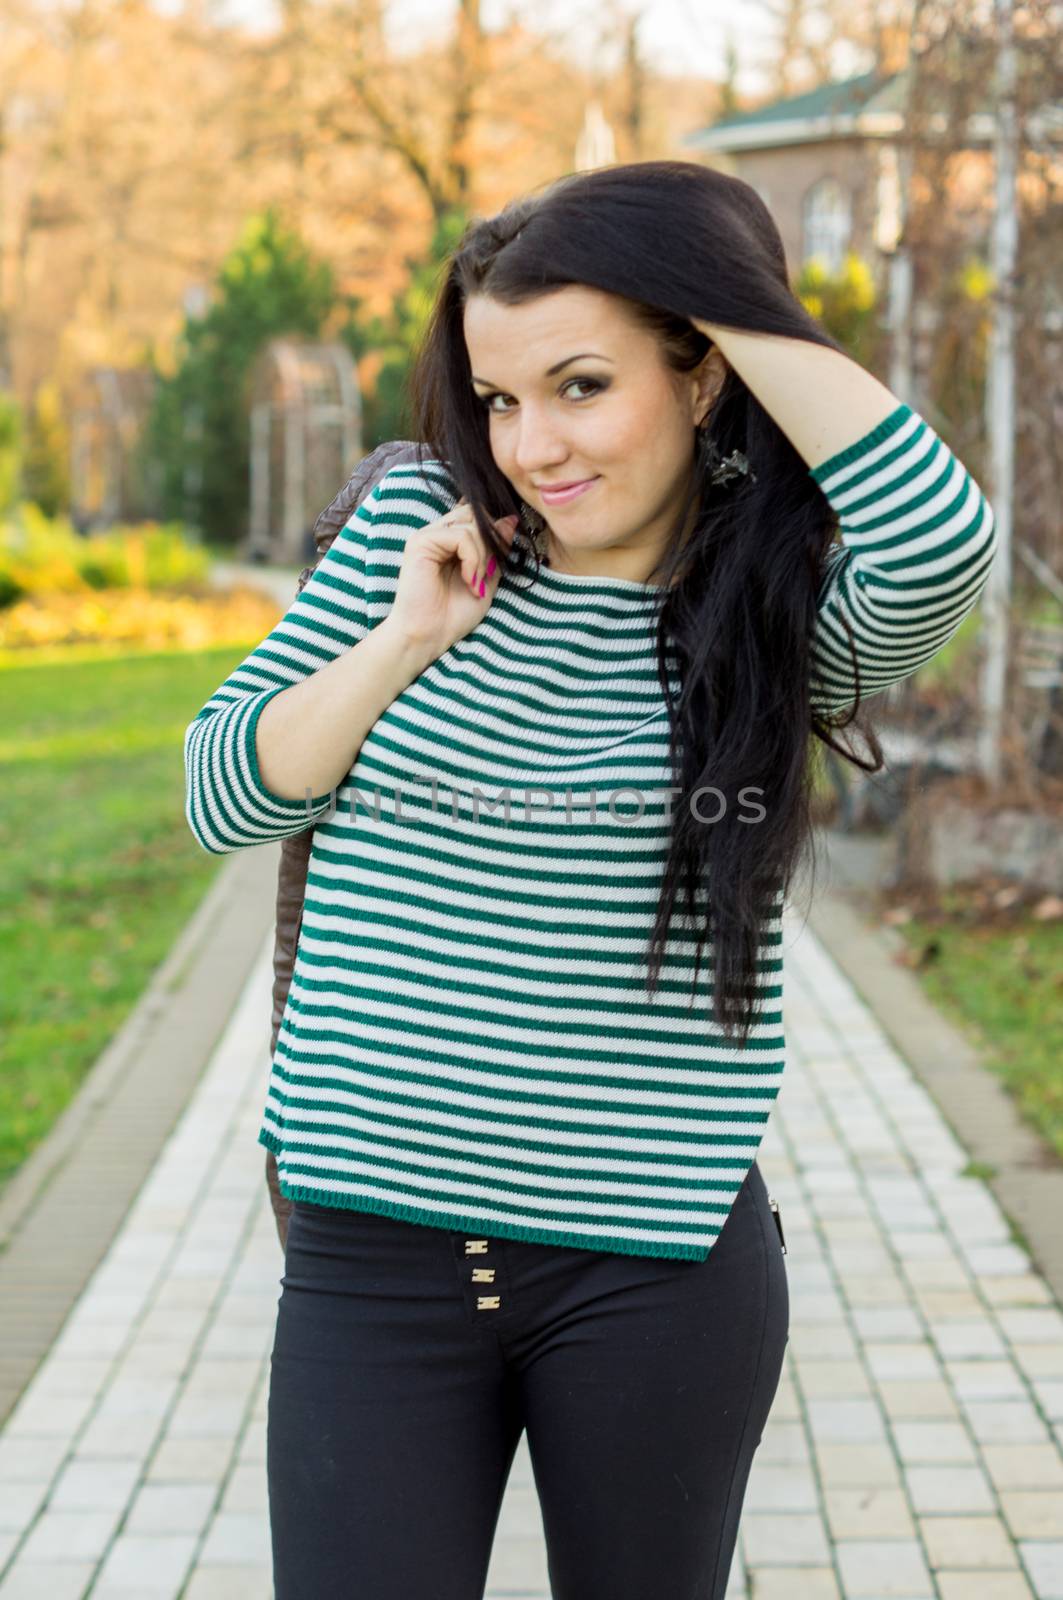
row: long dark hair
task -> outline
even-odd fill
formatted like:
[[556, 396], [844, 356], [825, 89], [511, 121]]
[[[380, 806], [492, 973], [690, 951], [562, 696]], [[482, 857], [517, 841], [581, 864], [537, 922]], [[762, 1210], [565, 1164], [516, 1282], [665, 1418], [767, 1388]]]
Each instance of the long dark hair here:
[[[673, 781], [679, 788], [658, 910], [647, 953], [649, 992], [656, 988], [673, 913], [679, 909], [696, 935], [695, 982], [706, 942], [712, 940], [714, 1015], [726, 1033], [746, 1044], [758, 1002], [757, 960], [766, 926], [812, 843], [811, 797], [816, 766], [811, 734], [865, 771], [880, 771], [883, 756], [872, 729], [859, 723], [873, 754], [866, 762], [830, 735], [857, 720], [860, 680], [854, 653], [857, 699], [845, 718], [815, 713], [811, 700], [811, 639], [819, 591], [837, 520], [801, 456], [732, 368], [710, 413], [708, 432], [719, 453], [744, 452], [756, 476], [713, 484], [692, 430], [692, 484], [655, 579], [662, 584], [657, 641], [658, 673], [668, 708]], [[474, 395], [463, 324], [466, 298], [480, 292], [511, 306], [575, 284], [619, 295], [659, 338], [664, 362], [679, 373], [697, 368], [712, 345], [688, 318], [840, 348], [802, 305], [789, 286], [784, 247], [767, 207], [747, 183], [692, 162], [649, 161], [570, 174], [469, 224], [447, 264], [411, 374], [409, 391], [422, 460], [440, 459], [472, 509], [485, 543], [501, 564], [507, 554], [489, 519], [521, 511], [520, 496], [492, 459], [486, 411]], [[723, 792], [724, 814], [711, 824], [694, 813], [688, 799], [706, 785]], [[753, 824], [737, 803], [749, 787], [766, 814]], [[528, 546], [516, 539], [517, 574], [529, 556]]]

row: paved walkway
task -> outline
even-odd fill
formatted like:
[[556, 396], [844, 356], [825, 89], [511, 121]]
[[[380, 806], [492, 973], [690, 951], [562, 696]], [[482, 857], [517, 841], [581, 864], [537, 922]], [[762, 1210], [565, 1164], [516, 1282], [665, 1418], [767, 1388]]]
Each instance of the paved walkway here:
[[[967, 1159], [930, 1099], [809, 929], [787, 919], [789, 1069], [760, 1155], [763, 1174], [780, 1203], [789, 1251], [791, 1334], [781, 1387], [752, 1470], [728, 1600], [1063, 1600], [1063, 1315], [980, 1180], [961, 1176]], [[257, 1131], [268, 1066], [272, 931], [212, 1062], [119, 1233], [0, 1436], [0, 1600], [267, 1600], [271, 1593], [264, 1460], [265, 1396], [281, 1259], [269, 1208]], [[489, 1600], [548, 1600], [541, 1525], [525, 1444], [510, 1476], [487, 1585]]]

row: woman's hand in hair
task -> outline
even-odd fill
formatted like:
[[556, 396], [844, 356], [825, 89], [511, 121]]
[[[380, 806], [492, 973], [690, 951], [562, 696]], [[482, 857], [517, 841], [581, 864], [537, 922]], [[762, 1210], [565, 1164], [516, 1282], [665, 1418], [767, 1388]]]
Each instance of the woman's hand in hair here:
[[[447, 514], [415, 531], [405, 542], [395, 596], [387, 620], [392, 631], [400, 634], [406, 647], [422, 652], [428, 664], [436, 659], [460, 639], [467, 635], [486, 614], [500, 582], [500, 567], [488, 549], [467, 502], [462, 498]], [[508, 551], [519, 519], [514, 515], [492, 521]]]

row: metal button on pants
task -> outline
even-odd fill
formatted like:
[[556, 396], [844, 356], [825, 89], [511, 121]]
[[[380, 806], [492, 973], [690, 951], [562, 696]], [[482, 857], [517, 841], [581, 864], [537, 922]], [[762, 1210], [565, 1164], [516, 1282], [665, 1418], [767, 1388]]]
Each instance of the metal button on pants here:
[[455, 1235], [453, 1239], [459, 1263], [459, 1275], [466, 1293], [466, 1303], [468, 1311], [478, 1314], [500, 1312], [508, 1301], [505, 1295], [505, 1271], [503, 1247], [506, 1240]]

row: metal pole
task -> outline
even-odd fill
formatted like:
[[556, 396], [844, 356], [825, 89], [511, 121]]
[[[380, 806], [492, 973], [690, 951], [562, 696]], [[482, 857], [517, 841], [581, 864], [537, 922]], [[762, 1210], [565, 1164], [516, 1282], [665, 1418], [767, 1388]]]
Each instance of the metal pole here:
[[1011, 584], [1016, 395], [1015, 374], [1015, 269], [1018, 250], [1016, 60], [1013, 30], [1013, 0], [994, 0], [996, 31], [994, 164], [995, 174], [995, 201], [990, 244], [990, 264], [994, 280], [986, 390], [986, 428], [988, 447], [988, 493], [995, 519], [999, 547], [982, 596], [985, 644], [981, 684], [982, 718], [978, 742], [978, 764], [988, 785], [998, 787], [1002, 776], [1005, 705]]

